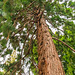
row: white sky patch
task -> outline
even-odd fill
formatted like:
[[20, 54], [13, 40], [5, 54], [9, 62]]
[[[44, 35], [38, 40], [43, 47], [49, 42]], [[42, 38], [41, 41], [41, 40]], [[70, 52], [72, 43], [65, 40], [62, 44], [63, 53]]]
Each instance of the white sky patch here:
[[3, 35], [3, 32], [1, 32], [0, 35]]
[[2, 35], [1, 40], [4, 39], [4, 35], [3, 37]]
[[22, 49], [24, 44], [20, 42], [19, 45], [20, 45], [20, 49]]
[[0, 68], [0, 71], [3, 72], [3, 70], [4, 69]]
[[68, 19], [67, 18], [66, 16], [60, 16], [60, 18]]
[[10, 44], [9, 49], [13, 50], [14, 49], [11, 43]]
[[75, 25], [75, 20], [72, 20], [74, 23]]
[[[29, 71], [28, 73], [30, 65], [29, 63], [26, 67], [26, 63], [31, 59], [28, 58], [26, 59], [25, 60], [25, 65], [23, 66], [24, 72], [25, 73], [21, 75], [29, 75]], [[33, 71], [30, 71], [30, 75], [35, 75], [31, 72]]]
[[9, 54], [5, 56], [3, 57], [5, 58], [1, 57], [0, 58], [0, 64], [4, 64], [10, 56]]
[[9, 39], [6, 45], [7, 47], [7, 49], [10, 45], [10, 39]]
[[28, 28], [24, 28], [23, 31], [26, 31], [27, 29]]
[[59, 4], [61, 4], [65, 2], [65, 0], [62, 1], [61, 3], [59, 0]]
[[[54, 33], [58, 31], [58, 29], [53, 27], [46, 19], [46, 23], [50, 26], [49, 27], [52, 31]], [[63, 26], [65, 25], [60, 26], [58, 27], [60, 30], [59, 29], [60, 35], [64, 35], [65, 34], [61, 31], [63, 31]]]
[[74, 2], [75, 0], [71, 0]]
[[29, 37], [30, 38], [33, 36], [30, 34]]
[[16, 36], [20, 36], [20, 34], [18, 33], [16, 34], [14, 35]]
[[0, 53], [0, 58], [2, 54], [3, 55], [6, 51], [7, 49], [6, 47], [3, 51], [3, 52]]
[[19, 28], [20, 24], [18, 21], [16, 28], [17, 30]]
[[58, 30], [55, 28], [46, 20], [46, 22], [49, 26], [49, 27], [52, 31], [54, 33]]
[[0, 61], [4, 60], [3, 59], [3, 57], [0, 57]]
[[63, 28], [64, 25], [57, 27], [61, 30], [58, 31], [62, 34], [59, 35], [63, 35], [65, 34], [61, 31], [64, 31]]
[[33, 35], [33, 38], [36, 39], [36, 35]]

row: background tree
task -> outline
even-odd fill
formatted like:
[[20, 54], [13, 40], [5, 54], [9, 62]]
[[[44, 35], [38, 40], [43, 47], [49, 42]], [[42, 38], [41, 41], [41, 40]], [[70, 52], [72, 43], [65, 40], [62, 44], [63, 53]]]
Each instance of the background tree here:
[[[38, 70], [37, 66], [38, 62], [37, 45], [37, 33], [36, 35], [37, 27], [37, 20], [38, 22], [36, 15], [37, 15], [35, 10], [39, 10], [36, 8], [39, 8], [41, 12], [42, 10], [42, 15], [44, 15], [47, 24], [49, 28], [49, 32], [50, 32], [54, 40], [53, 40], [56, 46], [56, 49], [60, 57], [60, 59], [63, 65], [64, 70], [66, 75], [74, 75], [75, 71], [74, 70], [75, 64], [74, 66], [75, 61], [74, 57], [75, 57], [74, 51], [75, 47], [75, 43], [74, 45], [75, 39], [75, 25], [73, 21], [75, 18], [75, 2], [73, 2], [70, 0], [69, 1], [63, 0], [53, 0], [55, 1], [49, 0], [33, 0], [1, 0], [0, 3], [0, 57], [3, 57], [3, 61], [1, 61], [1, 65], [0, 65], [3, 69], [4, 70], [4, 74], [2, 75], [10, 74], [8, 75], [12, 74], [12, 75], [17, 73], [20, 74], [25, 73], [25, 69], [24, 66], [30, 64], [28, 73], [30, 74], [30, 70], [31, 71], [36, 75], [38, 74]], [[14, 56], [13, 52], [16, 51], [16, 55], [15, 59], [13, 58], [14, 61], [11, 60], [12, 56]], [[5, 60], [8, 55], [9, 57], [7, 61], [5, 61]], [[54, 33], [54, 29], [58, 30]], [[41, 14], [39, 19], [40, 21], [41, 16]]]

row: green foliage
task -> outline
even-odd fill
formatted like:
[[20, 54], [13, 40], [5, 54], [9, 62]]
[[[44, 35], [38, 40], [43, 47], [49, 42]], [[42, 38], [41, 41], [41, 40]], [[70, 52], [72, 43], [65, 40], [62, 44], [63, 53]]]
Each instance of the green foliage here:
[[4, 56], [10, 54], [11, 56], [12, 50], [8, 50], [8, 48], [4, 55], [1, 56]]
[[[35, 13], [34, 15], [33, 11], [37, 10], [34, 8], [39, 6], [40, 8], [45, 10], [45, 12], [44, 12], [46, 20], [52, 24], [52, 27], [58, 29], [58, 31], [54, 34], [50, 31], [53, 37], [57, 37], [58, 38], [62, 41], [67, 43], [70, 46], [75, 49], [75, 25], [73, 21], [71, 21], [75, 19], [75, 2], [73, 2], [70, 0], [68, 4], [67, 0], [61, 4], [58, 2], [60, 1], [62, 2], [64, 0], [54, 0], [52, 3], [52, 0], [47, 0], [49, 1], [43, 0], [0, 0], [0, 32], [1, 34], [3, 32], [2, 36], [0, 33], [0, 47], [1, 45], [0, 52], [4, 52], [4, 54], [2, 56], [3, 58], [9, 54], [10, 56], [13, 50], [17, 50], [18, 53], [17, 54], [16, 62], [20, 60], [21, 58], [21, 52], [23, 53], [22, 58], [27, 53], [29, 48], [30, 47], [30, 48], [30, 52], [28, 54], [26, 58], [22, 59], [24, 63], [25, 62], [27, 62], [24, 60], [29, 58], [29, 60], [26, 64], [26, 65], [30, 64], [30, 70], [36, 75], [38, 74], [38, 68], [37, 71], [34, 65], [35, 64], [37, 65], [38, 63], [38, 59], [37, 46], [37, 42], [36, 38], [38, 37], [33, 38], [32, 43], [30, 44], [31, 37], [33, 35], [37, 36], [36, 35], [35, 33], [33, 34], [36, 28], [35, 17]], [[74, 53], [67, 47], [60, 42], [53, 40], [55, 44], [59, 55], [61, 55], [60, 58], [61, 61], [63, 65], [64, 69], [66, 75], [74, 75], [75, 71], [74, 72], [75, 66], [75, 53]], [[13, 63], [9, 63], [9, 65], [4, 64], [3, 63], [1, 67], [5, 69], [5, 71], [7, 71], [9, 67], [10, 67], [16, 63], [14, 61]], [[5, 52], [4, 51], [5, 48], [9, 38], [10, 40], [10, 44], [12, 45], [13, 49], [7, 48]], [[32, 23], [29, 22], [28, 24], [24, 25], [29, 19], [30, 21], [31, 19]], [[24, 45], [23, 50], [25, 52], [22, 52], [22, 49], [20, 43]], [[11, 73], [14, 69], [14, 66], [10, 71]], [[0, 72], [0, 75], [4, 75], [4, 73], [2, 72]], [[63, 30], [59, 29], [59, 28], [61, 25]], [[34, 26], [29, 30], [28, 30], [31, 26], [32, 25]], [[17, 71], [20, 71], [20, 68], [17, 68]], [[17, 65], [22, 67], [25, 65]], [[64, 34], [62, 35], [61, 36], [61, 31]], [[28, 33], [30, 36], [30, 37], [27, 37]], [[25, 28], [27, 30], [23, 30]], [[29, 45], [29, 43], [31, 46], [31, 48]], [[64, 16], [64, 18], [61, 17]], [[1, 39], [3, 37], [5, 38]], [[23, 29], [23, 25], [24, 27]], [[26, 39], [26, 43], [25, 41]], [[30, 5], [31, 4], [33, 5]], [[20, 26], [17, 26], [18, 25]]]
[[0, 29], [1, 29], [2, 32], [3, 30], [3, 34], [6, 38], [7, 37], [9, 33], [13, 32], [15, 30], [11, 22], [8, 23], [8, 21], [2, 25]]
[[0, 9], [3, 5], [3, 2], [0, 1]]
[[51, 8], [51, 4], [48, 2], [47, 1], [45, 8], [47, 11], [48, 12], [49, 12]]
[[4, 73], [2, 72], [0, 72], [0, 75], [4, 75]]
[[70, 1], [69, 4], [71, 7], [75, 7], [75, 2]]
[[[57, 41], [54, 40], [54, 43], [55, 43], [57, 50], [60, 56], [61, 55], [60, 58], [64, 66], [65, 73], [66, 75], [74, 75], [74, 67], [75, 65], [74, 64], [75, 63], [75, 60], [74, 57], [75, 57], [75, 54], [69, 48], [62, 44], [63, 44]], [[65, 35], [64, 35], [63, 36], [61, 35], [61, 36], [59, 36], [59, 38], [61, 41], [66, 42], [68, 45], [71, 45], [72, 47], [75, 48], [74, 44], [75, 38], [74, 37], [72, 37], [75, 33], [73, 32], [74, 30], [72, 28], [69, 28], [69, 27], [72, 27], [74, 24], [73, 22], [71, 22], [70, 23], [67, 21], [67, 23], [66, 26], [63, 27], [65, 28]], [[56, 36], [58, 37], [58, 33], [56, 33]], [[68, 25], [68, 27], [67, 27], [67, 24], [71, 24], [71, 26], [70, 25]], [[72, 29], [71, 31], [69, 30]], [[71, 23], [72, 23], [72, 24]], [[67, 27], [67, 28], [66, 27]]]
[[4, 39], [2, 40], [1, 40], [0, 44], [5, 47], [6, 47], [6, 45], [7, 41]]
[[33, 46], [33, 51], [32, 49], [33, 56], [31, 57], [35, 60], [36, 64], [38, 64], [38, 60], [37, 62], [38, 58], [37, 49], [37, 41], [36, 40], [32, 43], [34, 43]]
[[7, 1], [3, 6], [3, 10], [6, 12], [11, 12], [11, 5], [9, 1]]

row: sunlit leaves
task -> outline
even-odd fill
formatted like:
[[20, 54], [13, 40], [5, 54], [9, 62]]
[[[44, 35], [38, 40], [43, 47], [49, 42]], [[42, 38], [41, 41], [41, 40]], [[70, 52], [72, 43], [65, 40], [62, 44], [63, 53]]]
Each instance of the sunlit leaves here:
[[[65, 74], [68, 75], [70, 74], [71, 75], [75, 74], [74, 73], [74, 65], [75, 61], [74, 63], [75, 60], [74, 59], [75, 55], [71, 50], [61, 43], [57, 41], [55, 42], [54, 42], [58, 51], [59, 55], [61, 55], [60, 58], [61, 59], [64, 66]], [[75, 39], [73, 35], [75, 34], [74, 31], [75, 30], [71, 27], [75, 24], [72, 22], [66, 21], [64, 28], [64, 34], [66, 35], [63, 35], [59, 36], [59, 39], [63, 41], [63, 42], [67, 42], [66, 43], [74, 48], [75, 48], [74, 43]], [[54, 35], [58, 36], [58, 34], [57, 33]], [[69, 72], [69, 70], [70, 70], [70, 71]]]
[[34, 59], [36, 63], [38, 63], [37, 59], [38, 60], [37, 48], [37, 43], [35, 39], [33, 46], [33, 51], [32, 49], [33, 56], [32, 56]]
[[11, 55], [11, 63], [15, 62], [16, 54], [16, 52], [15, 49]]
[[4, 75], [4, 72], [0, 72], [0, 75]]

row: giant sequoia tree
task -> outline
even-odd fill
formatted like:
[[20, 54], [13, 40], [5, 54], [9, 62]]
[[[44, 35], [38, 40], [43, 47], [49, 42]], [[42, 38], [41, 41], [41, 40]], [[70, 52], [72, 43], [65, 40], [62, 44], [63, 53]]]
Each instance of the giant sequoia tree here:
[[[63, 0], [1, 0], [0, 3], [0, 57], [3, 59], [0, 63], [2, 64], [0, 65], [3, 70], [3, 72], [0, 72], [1, 75], [16, 75], [17, 72], [18, 74], [19, 75], [23, 75], [21, 74], [28, 75], [26, 74], [28, 73], [29, 75], [31, 74], [30, 72], [32, 71], [34, 75], [70, 75], [74, 75], [75, 72], [74, 69], [75, 58], [74, 60], [75, 53], [74, 55], [75, 49], [74, 51], [75, 45], [74, 46], [75, 38], [75, 26], [74, 22], [75, 14], [75, 2], [73, 2], [70, 0], [69, 1]], [[28, 66], [26, 65], [31, 65], [27, 68], [28, 72], [25, 74], [25, 70], [26, 71], [24, 66]], [[58, 30], [54, 33], [54, 29]], [[5, 60], [4, 59], [8, 58], [9, 59]]]

